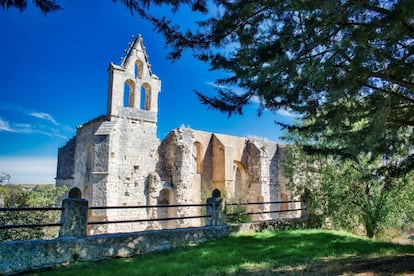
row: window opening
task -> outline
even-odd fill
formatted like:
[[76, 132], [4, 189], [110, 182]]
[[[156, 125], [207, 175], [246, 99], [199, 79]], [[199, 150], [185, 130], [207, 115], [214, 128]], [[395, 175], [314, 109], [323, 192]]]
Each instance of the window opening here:
[[146, 110], [150, 110], [150, 98], [151, 88], [149, 84], [145, 83], [142, 85], [141, 92], [141, 100], [140, 105], [141, 103], [141, 109]]
[[124, 93], [123, 106], [126, 107], [134, 107], [134, 82], [131, 80], [127, 80], [124, 85]]

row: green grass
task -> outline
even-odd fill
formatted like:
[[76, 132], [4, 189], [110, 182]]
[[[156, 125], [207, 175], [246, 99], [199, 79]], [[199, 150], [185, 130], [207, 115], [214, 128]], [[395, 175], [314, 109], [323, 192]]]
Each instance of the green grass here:
[[414, 246], [405, 246], [375, 241], [355, 236], [342, 232], [318, 230], [297, 230], [293, 231], [267, 232], [233, 235], [227, 238], [208, 242], [198, 246], [188, 247], [170, 251], [138, 256], [133, 258], [115, 259], [98, 262], [81, 262], [57, 269], [49, 271], [34, 273], [30, 275], [108, 275], [200, 275], [243, 274], [253, 272], [267, 274], [279, 271], [290, 271], [315, 266], [328, 260], [381, 258], [414, 253]]

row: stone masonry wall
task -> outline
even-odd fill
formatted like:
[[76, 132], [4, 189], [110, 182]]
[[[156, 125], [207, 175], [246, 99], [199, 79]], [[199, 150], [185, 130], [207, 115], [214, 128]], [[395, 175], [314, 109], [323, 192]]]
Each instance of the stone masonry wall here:
[[8, 275], [30, 271], [57, 267], [80, 261], [97, 261], [110, 258], [128, 257], [176, 248], [189, 245], [196, 245], [210, 240], [223, 238], [232, 233], [252, 232], [259, 232], [265, 230], [281, 230], [302, 228], [306, 227], [306, 220], [299, 219], [266, 222], [235, 224], [220, 226], [209, 226], [197, 228], [189, 228], [171, 229], [156, 231], [146, 231], [138, 233], [110, 234], [97, 235], [80, 238], [60, 238], [52, 240], [13, 241], [0, 243], [0, 275]]
[[229, 228], [226, 226], [209, 226], [211, 227], [193, 228], [186, 228], [157, 231], [148, 231], [137, 233], [115, 234], [109, 234], [90, 236], [83, 238], [60, 238], [53, 240], [18, 241], [4, 242], [0, 242], [0, 274], [5, 275], [25, 272], [40, 269], [51, 268], [79, 261], [97, 261], [109, 258], [122, 257], [127, 257], [175, 248], [187, 245], [193, 245], [208, 241], [208, 240], [221, 238], [229, 235]]
[[[148, 175], [156, 170], [156, 165], [159, 159], [158, 154], [158, 149], [160, 142], [156, 137], [156, 126], [155, 122], [123, 117], [117, 119], [117, 127], [111, 134], [110, 156], [108, 186], [106, 197], [108, 198], [108, 205], [115, 206], [126, 206], [147, 205], [148, 185], [147, 181]], [[132, 209], [128, 210], [108, 210], [108, 220], [118, 220], [139, 219], [147, 218], [147, 213], [145, 209]], [[120, 232], [141, 231], [146, 229], [147, 223], [125, 223], [121, 225], [108, 225], [108, 232]], [[136, 110], [142, 113], [152, 113], [149, 111]]]
[[[74, 160], [75, 153], [76, 141], [75, 137], [73, 137], [62, 147], [58, 149], [58, 162], [56, 179], [62, 182], [73, 182], [74, 169], [75, 165], [75, 158]], [[65, 184], [67, 183], [62, 183]]]
[[90, 122], [84, 125], [78, 127], [77, 131], [76, 140], [76, 147], [75, 156], [76, 164], [74, 174], [74, 185], [80, 189], [83, 193], [85, 188], [89, 185], [94, 168], [95, 140], [96, 136], [94, 135], [99, 126], [104, 119], [105, 118], [97, 118], [99, 119]]
[[[193, 130], [186, 128], [178, 128], [171, 132], [168, 135], [160, 148], [160, 160], [162, 160], [158, 166], [158, 171], [168, 186], [174, 187], [173, 189], [176, 204], [189, 204], [200, 203], [201, 199], [200, 190], [200, 183], [194, 183], [194, 179], [196, 175], [196, 170], [195, 149], [193, 143]], [[195, 208], [181, 207], [176, 210], [176, 215], [180, 217], [193, 216], [199, 215], [199, 211]], [[182, 220], [178, 222], [181, 227], [200, 225], [197, 221]]]

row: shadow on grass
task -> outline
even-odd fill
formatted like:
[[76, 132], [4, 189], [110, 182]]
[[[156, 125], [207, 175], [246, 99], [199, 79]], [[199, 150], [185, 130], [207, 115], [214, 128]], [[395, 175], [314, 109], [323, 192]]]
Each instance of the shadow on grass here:
[[358, 274], [362, 273], [380, 275], [396, 275], [394, 274], [403, 275], [411, 275], [414, 271], [414, 255], [401, 255], [401, 256], [366, 258], [361, 258], [353, 257], [322, 261], [304, 268], [301, 272], [305, 274], [329, 275]]
[[[240, 235], [234, 235], [224, 239], [213, 241], [194, 247], [188, 247], [176, 250], [146, 255], [125, 259], [117, 259], [94, 263], [80, 263], [60, 269], [50, 271], [51, 274], [68, 275], [129, 275], [233, 275], [254, 274], [261, 275], [286, 274], [310, 274], [315, 275], [328, 274], [333, 275], [348, 272], [382, 271], [404, 273], [413, 271], [414, 247], [377, 242], [340, 232], [316, 230], [298, 230], [296, 231], [268, 232]], [[413, 265], [392, 265], [408, 262]], [[381, 263], [388, 264], [387, 267], [381, 267]], [[388, 270], [392, 268], [396, 270]]]
[[[395, 272], [409, 272], [414, 271], [414, 254], [414, 247], [373, 241], [368, 239], [362, 238], [339, 232], [314, 230], [293, 231], [261, 233], [253, 236], [233, 236], [228, 239], [210, 244], [210, 250], [215, 251], [221, 247], [226, 248], [233, 248], [230, 250], [232, 258], [228, 258], [227, 268], [225, 264], [220, 271], [226, 273], [249, 273], [253, 272], [261, 274], [285, 273], [298, 273], [303, 272], [309, 274], [333, 274], [348, 272], [378, 271]], [[224, 252], [223, 257], [228, 255]], [[402, 254], [402, 256], [393, 256]]]

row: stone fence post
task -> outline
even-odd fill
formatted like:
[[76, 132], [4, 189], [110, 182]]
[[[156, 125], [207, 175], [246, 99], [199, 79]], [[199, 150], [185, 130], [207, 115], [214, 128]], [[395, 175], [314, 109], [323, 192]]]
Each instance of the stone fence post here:
[[63, 200], [62, 204], [63, 210], [61, 214], [61, 225], [59, 233], [59, 237], [83, 237], [87, 236], [87, 229], [88, 207], [88, 201], [81, 198], [81, 191], [77, 188], [72, 188], [69, 192], [69, 198]]
[[207, 215], [212, 217], [210, 217], [206, 218], [206, 225], [208, 226], [212, 226], [225, 225], [226, 223], [226, 203], [224, 198], [221, 198], [221, 194], [219, 190], [215, 189], [212, 194], [212, 197], [207, 199]]

